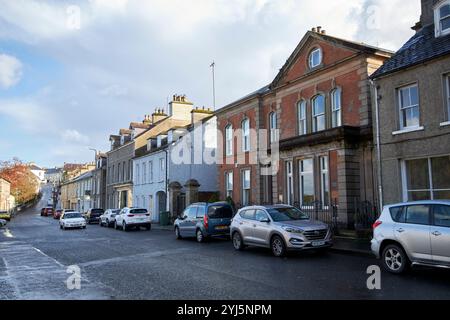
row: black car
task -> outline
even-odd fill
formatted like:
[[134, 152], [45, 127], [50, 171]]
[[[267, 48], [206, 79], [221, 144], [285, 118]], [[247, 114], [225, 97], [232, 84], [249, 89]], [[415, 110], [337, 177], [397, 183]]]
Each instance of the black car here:
[[104, 214], [104, 210], [102, 209], [89, 209], [85, 216], [86, 220], [88, 224], [95, 223], [99, 223], [100, 221], [100, 216]]

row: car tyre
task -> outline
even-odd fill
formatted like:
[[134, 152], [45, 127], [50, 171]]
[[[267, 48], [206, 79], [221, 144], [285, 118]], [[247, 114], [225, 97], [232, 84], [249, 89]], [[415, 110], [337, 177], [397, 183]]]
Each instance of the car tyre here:
[[150, 224], [145, 227], [147, 231], [150, 231], [151, 229], [151, 224]]
[[127, 230], [128, 232], [128, 226], [127, 228], [126, 223], [127, 222], [123, 221], [122, 228], [122, 230], [126, 232]]
[[286, 254], [286, 246], [283, 240], [280, 236], [276, 235], [272, 237], [271, 242], [271, 246], [272, 252], [275, 257], [284, 257]]
[[400, 274], [405, 272], [409, 266], [409, 260], [406, 254], [401, 246], [394, 244], [392, 244], [385, 247], [382, 253], [382, 264], [385, 270], [391, 273], [396, 274]]
[[234, 232], [232, 236], [232, 240], [234, 248], [238, 251], [242, 251], [244, 248], [244, 244], [241, 236], [239, 232]]
[[196, 239], [198, 243], [204, 243], [205, 241], [205, 236], [204, 236], [202, 231], [199, 228], [196, 233]]
[[178, 226], [176, 227], [175, 228], [175, 232], [176, 238], [177, 240], [181, 240], [182, 238], [180, 231]]

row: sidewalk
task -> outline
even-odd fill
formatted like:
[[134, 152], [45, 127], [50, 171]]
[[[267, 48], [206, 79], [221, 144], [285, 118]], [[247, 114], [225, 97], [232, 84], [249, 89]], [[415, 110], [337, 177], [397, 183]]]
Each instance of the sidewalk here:
[[[337, 252], [342, 252], [346, 253], [362, 255], [367, 256], [374, 257], [371, 251], [370, 241], [366, 239], [356, 239], [347, 237], [343, 237], [335, 236], [334, 239], [334, 244], [331, 250]], [[173, 225], [166, 226], [162, 226], [158, 224], [152, 224], [152, 228], [155, 230], [171, 231], [171, 233], [174, 229]]]

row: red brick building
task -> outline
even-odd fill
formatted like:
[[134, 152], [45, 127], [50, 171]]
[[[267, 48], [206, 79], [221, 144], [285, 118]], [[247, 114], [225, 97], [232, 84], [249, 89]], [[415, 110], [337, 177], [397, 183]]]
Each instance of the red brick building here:
[[[250, 203], [286, 203], [309, 207], [318, 203], [323, 207], [328, 207], [332, 201], [337, 204], [340, 222], [344, 224], [352, 223], [356, 203], [363, 201], [375, 203], [374, 154], [372, 134], [372, 112], [369, 76], [381, 66], [393, 53], [382, 49], [329, 36], [319, 26], [306, 34], [271, 84], [217, 111], [218, 126], [223, 134], [219, 142], [219, 157], [223, 162], [219, 167], [219, 188], [222, 197], [231, 196], [235, 202], [244, 205]], [[256, 151], [261, 144], [261, 139], [279, 142], [279, 157], [277, 173], [270, 176], [263, 175], [261, 160]], [[256, 130], [267, 129], [267, 137], [251, 133], [246, 139], [247, 125]], [[236, 161], [244, 155], [249, 162]], [[244, 129], [243, 138], [238, 129]], [[251, 146], [243, 147], [248, 141]]]

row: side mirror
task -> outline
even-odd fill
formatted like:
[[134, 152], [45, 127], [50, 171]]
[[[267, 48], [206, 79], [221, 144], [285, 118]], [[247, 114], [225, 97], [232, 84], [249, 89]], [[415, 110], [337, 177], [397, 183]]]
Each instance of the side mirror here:
[[270, 223], [270, 219], [268, 218], [264, 218], [260, 220], [260, 222], [265, 223]]

